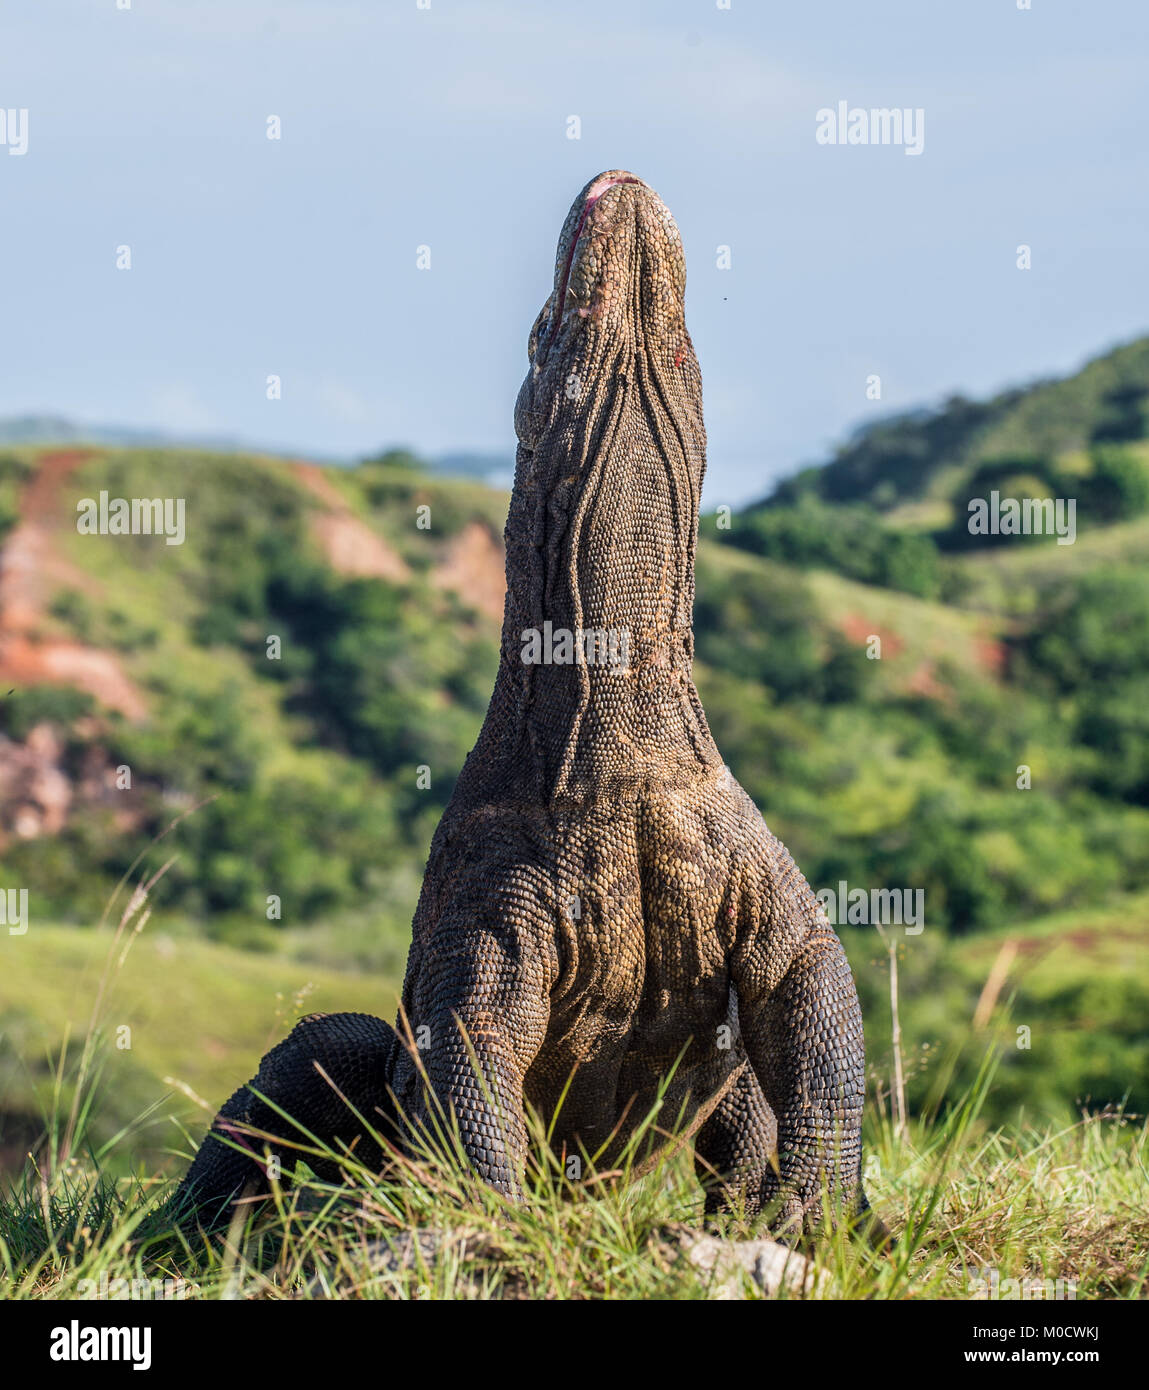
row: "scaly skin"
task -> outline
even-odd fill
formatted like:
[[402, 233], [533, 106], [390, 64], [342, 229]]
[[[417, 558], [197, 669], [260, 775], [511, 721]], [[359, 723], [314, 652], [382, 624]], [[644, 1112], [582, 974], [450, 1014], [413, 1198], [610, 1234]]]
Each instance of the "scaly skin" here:
[[[421, 1039], [417, 1054], [382, 1022], [344, 1014], [307, 1020], [266, 1059], [254, 1084], [321, 1138], [349, 1140], [360, 1128], [310, 1063], [317, 1056], [342, 1093], [400, 1149], [435, 1110], [418, 1070], [453, 1117], [470, 1163], [500, 1193], [522, 1198], [528, 1105], [552, 1123], [555, 1150], [613, 1159], [667, 1082], [660, 1124], [693, 1135], [700, 1174], [714, 1177], [708, 1204], [771, 1210], [774, 1229], [787, 1232], [814, 1222], [824, 1187], [847, 1213], [867, 1209], [860, 1181], [863, 1043], [859, 1006], [846, 957], [801, 873], [722, 762], [692, 680], [694, 561], [705, 451], [700, 372], [684, 319], [685, 266], [677, 227], [659, 197], [635, 176], [614, 170], [590, 182], [573, 204], [559, 240], [554, 289], [530, 334], [530, 366], [516, 405], [517, 470], [505, 535], [508, 584], [499, 671], [484, 725], [434, 837], [414, 925], [402, 1002], [403, 1036]], [[605, 629], [626, 642], [627, 662], [526, 663], [524, 633]], [[193, 1202], [229, 1201], [258, 1167], [208, 1138], [184, 1184]], [[283, 1135], [291, 1130], [241, 1088], [217, 1118], [215, 1133], [238, 1121]]]

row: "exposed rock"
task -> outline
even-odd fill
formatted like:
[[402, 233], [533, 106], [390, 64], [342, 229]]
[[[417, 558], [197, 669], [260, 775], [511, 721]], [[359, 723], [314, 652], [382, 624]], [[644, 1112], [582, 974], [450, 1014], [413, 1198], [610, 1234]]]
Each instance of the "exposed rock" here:
[[31, 729], [23, 744], [0, 736], [0, 846], [9, 835], [24, 839], [60, 833], [66, 823], [73, 796], [71, 782], [59, 765], [62, 750], [59, 738], [50, 725], [42, 724]]
[[110, 811], [117, 827], [126, 831], [134, 830], [144, 819], [144, 807], [131, 791], [118, 788], [116, 770], [104, 749], [90, 745], [79, 754], [79, 766], [73, 777], [64, 767], [64, 743], [55, 726], [46, 722], [31, 727], [23, 743], [0, 735], [0, 850], [11, 838], [28, 839], [60, 833], [73, 816], [86, 814], [98, 806]]
[[668, 1243], [699, 1272], [708, 1277], [711, 1298], [727, 1301], [745, 1299], [748, 1281], [770, 1298], [784, 1291], [790, 1297], [808, 1297], [815, 1294], [827, 1295], [829, 1285], [828, 1276], [815, 1270], [809, 1259], [788, 1247], [768, 1239], [741, 1241], [723, 1239], [684, 1227], [674, 1227], [664, 1233]]
[[455, 591], [474, 609], [492, 619], [502, 620], [506, 587], [505, 574], [505, 558], [502, 545], [480, 521], [469, 521], [448, 543], [443, 561], [432, 571], [432, 582], [439, 588]]

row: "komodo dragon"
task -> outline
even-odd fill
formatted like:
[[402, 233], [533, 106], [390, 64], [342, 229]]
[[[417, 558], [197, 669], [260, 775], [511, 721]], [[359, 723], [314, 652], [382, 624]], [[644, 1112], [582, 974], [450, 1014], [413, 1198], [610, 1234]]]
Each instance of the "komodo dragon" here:
[[[752, 1214], [769, 1207], [776, 1232], [810, 1228], [826, 1192], [847, 1216], [869, 1211], [860, 1179], [864, 1055], [860, 1009], [846, 955], [800, 871], [721, 760], [692, 680], [694, 563], [705, 452], [700, 370], [684, 320], [685, 261], [676, 222], [654, 191], [634, 175], [612, 170], [593, 179], [574, 201], [559, 238], [553, 290], [529, 334], [529, 368], [515, 407], [518, 462], [505, 532], [507, 589], [498, 674], [485, 722], [435, 834], [414, 922], [399, 1023], [356, 1014], [311, 1015], [266, 1056], [251, 1086], [336, 1150], [355, 1143], [357, 1157], [383, 1168], [386, 1157], [342, 1097], [400, 1151], [446, 1107], [473, 1168], [500, 1193], [522, 1200], [530, 1105], [552, 1126], [554, 1150], [612, 1161], [661, 1097], [660, 1126], [692, 1137], [700, 1176], [710, 1175], [709, 1210], [737, 1201]], [[297, 1132], [244, 1086], [222, 1108], [179, 1193], [199, 1210], [266, 1187], [264, 1138], [246, 1154], [217, 1139], [253, 1129], [303, 1143]], [[338, 1164], [313, 1161], [321, 1176], [338, 1179]]]

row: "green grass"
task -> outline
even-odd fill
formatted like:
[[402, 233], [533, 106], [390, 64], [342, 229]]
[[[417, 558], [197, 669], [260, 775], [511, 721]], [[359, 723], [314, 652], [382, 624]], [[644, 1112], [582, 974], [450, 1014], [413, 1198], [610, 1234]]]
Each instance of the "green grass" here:
[[[570, 1182], [536, 1126], [525, 1207], [506, 1203], [446, 1154], [431, 1153], [382, 1178], [300, 1137], [298, 1183], [239, 1215], [228, 1232], [212, 1238], [173, 1230], [163, 1205], [173, 1186], [171, 1165], [147, 1163], [145, 1135], [160, 1117], [182, 1164], [191, 1146], [174, 1113], [152, 1103], [109, 1133], [98, 1117], [123, 1086], [115, 1030], [130, 1019], [137, 1062], [156, 1075], [170, 1069], [219, 1100], [254, 1069], [256, 1056], [300, 1014], [321, 1006], [391, 1012], [375, 981], [311, 971], [314, 988], [304, 1002], [299, 964], [180, 938], [149, 942], [144, 899], [137, 896], [115, 932], [39, 929], [17, 943], [28, 955], [5, 989], [43, 1017], [76, 1019], [75, 1041], [49, 1075], [43, 1112], [46, 1141], [0, 1203], [0, 1298], [72, 1298], [145, 1280], [138, 1288], [194, 1298], [365, 1298], [698, 1299], [717, 1295], [718, 1283], [688, 1263], [679, 1246], [683, 1230], [703, 1228], [702, 1193], [684, 1145], [670, 1145], [651, 1172], [632, 1164]], [[991, 999], [986, 1018], [931, 1064], [927, 1096], [903, 1131], [892, 1121], [886, 1060], [872, 1058], [864, 1176], [871, 1201], [894, 1239], [882, 1255], [839, 1228], [808, 1246], [819, 1278], [808, 1297], [968, 1300], [980, 1279], [1062, 1281], [1078, 1299], [1144, 1297], [1149, 1279], [1149, 1135], [1143, 1121], [1119, 1108], [1062, 1124], [991, 1126], [981, 1118], [1012, 1040], [1008, 1021]], [[980, 939], [962, 958], [972, 984], [992, 973], [994, 941]], [[309, 1152], [340, 1161], [347, 1185], [331, 1186], [308, 1175]], [[976, 1047], [980, 1061], [968, 1083], [953, 1080], [961, 1046]], [[1034, 940], [1081, 930], [1077, 917], [1031, 927]], [[732, 1217], [719, 1222], [720, 1233], [739, 1238], [767, 1233]], [[408, 1260], [380, 1264], [383, 1248], [407, 1251]], [[437, 1247], [419, 1256], [417, 1233]], [[1127, 909], [1114, 909], [1109, 925], [1128, 918]]]
[[964, 940], [957, 955], [971, 976], [984, 978], [987, 967], [1007, 941], [1019, 944], [1020, 974], [1029, 988], [1042, 993], [1079, 980], [1084, 972], [1094, 981], [1110, 986], [1132, 975], [1145, 972], [1145, 942], [1149, 916], [1149, 893], [1125, 896], [1108, 905], [1053, 913], [1010, 928], [980, 933]]
[[[339, 1188], [308, 1180], [235, 1221], [226, 1236], [178, 1235], [163, 1220], [163, 1185], [138, 1181], [112, 1186], [88, 1162], [67, 1162], [45, 1175], [30, 1175], [0, 1206], [0, 1297], [66, 1299], [115, 1280], [179, 1280], [183, 1297], [266, 1299], [323, 1297], [366, 1298], [696, 1299], [714, 1295], [716, 1286], [679, 1255], [675, 1239], [684, 1227], [701, 1227], [701, 1194], [685, 1154], [676, 1153], [645, 1177], [603, 1175], [578, 1184], [566, 1182], [552, 1159], [535, 1158], [525, 1206], [509, 1205], [456, 1165], [426, 1160], [384, 1180], [344, 1162], [349, 1186]], [[820, 1281], [808, 1297], [968, 1300], [979, 1278], [1063, 1281], [1077, 1299], [1144, 1297], [1149, 1272], [1145, 1129], [1126, 1117], [1092, 1118], [1057, 1131], [979, 1129], [977, 1088], [940, 1121], [917, 1123], [900, 1139], [884, 1121], [872, 1125], [866, 1176], [871, 1198], [895, 1239], [884, 1255], [838, 1229], [810, 1247]], [[416, 1232], [437, 1239], [440, 1252], [391, 1269], [379, 1267], [379, 1248], [402, 1249]], [[728, 1218], [721, 1232], [739, 1238], [756, 1232]]]
[[[276, 933], [269, 927], [245, 949], [202, 939], [193, 925], [159, 912], [133, 941], [122, 968], [113, 971], [104, 1005], [105, 1085], [91, 1123], [100, 1143], [154, 1105], [160, 1106], [130, 1145], [110, 1152], [105, 1166], [120, 1177], [144, 1164], [153, 1172], [175, 1172], [180, 1164], [168, 1151], [181, 1142], [181, 1124], [199, 1134], [209, 1114], [303, 1012], [352, 1010], [392, 1017], [408, 937], [383, 928], [376, 914], [351, 914], [321, 926]], [[1006, 942], [1018, 943], [1001, 990], [1001, 1002], [1012, 1000], [1012, 1019], [1032, 1029], [1029, 1049], [1009, 1048], [984, 1112], [998, 1122], [1006, 1109], [998, 1099], [1017, 1092], [1038, 1124], [1063, 1125], [1098, 1090], [1088, 1082], [1091, 1073], [1135, 1080], [1145, 1067], [1134, 1052], [1110, 1058], [1105, 1050], [1121, 1031], [1137, 1028], [1137, 1016], [1122, 1019], [1124, 993], [1132, 986], [1149, 989], [1143, 945], [1149, 895], [1124, 897], [1105, 907], [1052, 914], [1006, 929], [951, 939], [930, 927], [901, 946], [903, 1026], [907, 1031], [911, 1094], [925, 1099], [940, 1050], [956, 1046], [972, 1022], [983, 986]], [[25, 937], [4, 937], [4, 969], [0, 973], [0, 1076], [9, 1131], [0, 1126], [0, 1147], [12, 1147], [14, 1117], [41, 1128], [52, 1101], [58, 1055], [66, 1038], [81, 1039], [89, 1025], [94, 995], [112, 947], [113, 931], [34, 924]], [[871, 928], [841, 928], [863, 1001], [869, 1055], [874, 1076], [888, 1075], [890, 1045], [885, 954]], [[130, 1047], [116, 1047], [116, 1028], [128, 1027]]]
[[[940, 686], [947, 685], [946, 669], [959, 669], [978, 684], [993, 686], [998, 684], [988, 645], [999, 641], [1006, 628], [1000, 619], [887, 588], [864, 584], [827, 570], [813, 569], [803, 572], [803, 582], [812, 597], [819, 620], [825, 627], [847, 633], [851, 641], [864, 651], [871, 633], [882, 637], [881, 657], [870, 662], [875, 694], [904, 693], [916, 679], [937, 678]], [[752, 575], [767, 593], [773, 585], [791, 579], [790, 568], [735, 548], [704, 540], [700, 542], [698, 568], [704, 579], [711, 574], [723, 577], [733, 574]]]
[[[988, 1040], [996, 1038], [1000, 1051], [994, 1084], [983, 1103], [982, 1114], [992, 1124], [1060, 1130], [1084, 1112], [1146, 1111], [1149, 1041], [1143, 1024], [1149, 1005], [1149, 960], [1144, 949], [1149, 895], [1122, 896], [1103, 906], [1051, 913], [1003, 928], [952, 938], [927, 926], [921, 935], [901, 940], [898, 947], [900, 1006], [911, 1108], [922, 1111], [936, 1090], [943, 1058], [955, 1057], [955, 1089], [971, 1086]], [[888, 997], [888, 955], [871, 927], [841, 928], [861, 998], [872, 1081], [879, 1085], [891, 1072], [891, 1033]]]

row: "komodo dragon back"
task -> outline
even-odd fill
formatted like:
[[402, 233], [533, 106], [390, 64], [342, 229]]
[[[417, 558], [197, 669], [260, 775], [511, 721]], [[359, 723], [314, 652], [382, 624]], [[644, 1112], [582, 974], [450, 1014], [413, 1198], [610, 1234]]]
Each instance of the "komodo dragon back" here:
[[552, 289], [529, 335], [527, 373], [514, 410], [519, 452], [505, 535], [507, 588], [499, 667], [487, 716], [431, 844], [396, 1026], [361, 1015], [315, 1015], [299, 1024], [221, 1110], [178, 1195], [192, 1207], [225, 1209], [241, 1190], [266, 1190], [270, 1136], [292, 1137], [280, 1110], [337, 1150], [347, 1144], [381, 1168], [393, 1152], [414, 1151], [443, 1110], [452, 1114], [466, 1158], [486, 1181], [512, 1200], [523, 1200], [528, 1108], [542, 1115], [558, 1153], [610, 1164], [653, 1110], [659, 1122], [641, 1139], [649, 1153], [672, 1134], [691, 1138], [710, 1210], [736, 1204], [785, 1234], [817, 1223], [827, 1195], [839, 1215], [868, 1210], [860, 1179], [864, 1058], [860, 1010], [846, 955], [800, 871], [721, 761], [692, 679], [694, 567], [705, 452], [701, 375], [684, 317], [685, 263], [676, 223], [658, 196], [637, 176], [617, 170], [598, 175], [577, 196], [560, 233]]

